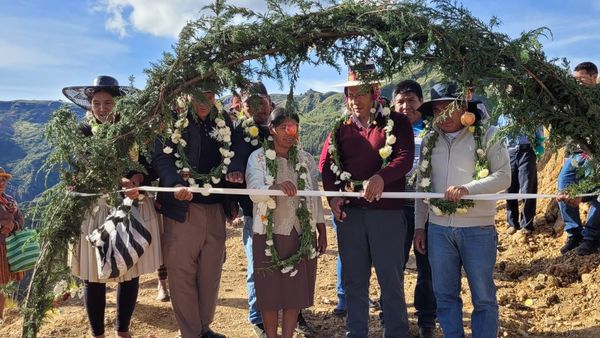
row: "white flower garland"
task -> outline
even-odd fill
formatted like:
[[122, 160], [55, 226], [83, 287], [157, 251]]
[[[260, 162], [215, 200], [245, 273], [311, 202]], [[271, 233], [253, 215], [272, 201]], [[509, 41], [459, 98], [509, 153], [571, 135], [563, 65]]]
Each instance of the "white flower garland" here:
[[[431, 158], [433, 150], [439, 137], [439, 132], [430, 129], [428, 133], [430, 136], [421, 150], [423, 159], [420, 162], [418, 170], [420, 175], [420, 179], [417, 185], [425, 192], [432, 192], [431, 181], [432, 168], [431, 163]], [[468, 131], [473, 134], [476, 146], [474, 154], [476, 162], [475, 171], [472, 177], [477, 180], [482, 179], [489, 176], [489, 165], [486, 154], [486, 150], [483, 144], [483, 136], [486, 129], [482, 126], [469, 126]], [[471, 200], [461, 200], [458, 202], [454, 202], [442, 199], [425, 199], [424, 202], [429, 205], [433, 213], [437, 216], [457, 214], [467, 214], [468, 208], [472, 208], [476, 204]]]
[[[317, 257], [317, 252], [314, 246], [314, 236], [312, 232], [311, 219], [311, 213], [307, 205], [307, 201], [305, 197], [300, 197], [300, 205], [296, 211], [297, 216], [301, 226], [300, 245], [297, 251], [293, 255], [286, 259], [281, 259], [274, 245], [273, 234], [273, 211], [277, 206], [275, 200], [272, 198], [265, 202], [259, 203], [258, 210], [261, 221], [265, 227], [266, 233], [266, 244], [265, 255], [271, 258], [272, 266], [268, 269], [272, 270], [277, 269], [283, 274], [289, 273], [290, 277], [294, 277], [298, 272], [296, 266], [303, 258], [313, 259]], [[308, 168], [307, 164], [300, 160], [298, 146], [293, 146], [289, 151], [289, 160], [294, 166], [297, 177], [297, 186], [298, 190], [304, 190], [308, 185]], [[266, 159], [266, 167], [265, 184], [269, 185], [273, 185], [277, 174], [277, 168], [276, 153], [273, 148], [273, 142], [271, 136], [262, 144]]]
[[[188, 113], [189, 99], [178, 100], [179, 109], [177, 115], [177, 119], [174, 123], [172, 128], [167, 128], [167, 136], [170, 137], [171, 142], [176, 145], [177, 151], [174, 155], [176, 159], [175, 165], [178, 169], [177, 172], [183, 176], [187, 181], [191, 187], [199, 187], [202, 183], [204, 188], [212, 188], [212, 184], [218, 184], [227, 172], [232, 159], [235, 154], [231, 149], [232, 143], [232, 133], [230, 127], [227, 125], [223, 111], [213, 107], [208, 119], [214, 122], [216, 126], [210, 134], [210, 136], [222, 144], [219, 150], [221, 157], [221, 163], [217, 166], [212, 168], [208, 174], [201, 174], [191, 169], [190, 165], [185, 154], [186, 141], [182, 136], [184, 131], [189, 125]], [[162, 149], [165, 154], [170, 154], [175, 150], [170, 146], [166, 146]]]
[[[340, 127], [344, 124], [348, 125], [352, 123], [351, 118], [351, 113], [346, 110], [342, 116], [336, 122], [330, 134], [330, 141], [328, 150], [331, 160], [330, 168], [337, 178], [334, 184], [343, 184], [344, 190], [349, 191], [354, 191], [356, 187], [360, 186], [364, 187], [367, 181], [360, 181], [352, 180], [352, 174], [343, 170], [343, 165], [338, 150], [339, 146], [336, 135], [339, 131]], [[373, 127], [377, 125], [376, 117], [378, 111], [384, 119], [385, 125], [383, 129], [385, 133], [385, 145], [377, 151], [383, 160], [382, 169], [389, 163], [389, 158], [393, 152], [393, 144], [397, 143], [396, 137], [392, 134], [394, 126], [394, 122], [390, 117], [391, 111], [389, 107], [384, 107], [375, 100], [376, 107], [371, 108], [371, 115], [370, 122]]]

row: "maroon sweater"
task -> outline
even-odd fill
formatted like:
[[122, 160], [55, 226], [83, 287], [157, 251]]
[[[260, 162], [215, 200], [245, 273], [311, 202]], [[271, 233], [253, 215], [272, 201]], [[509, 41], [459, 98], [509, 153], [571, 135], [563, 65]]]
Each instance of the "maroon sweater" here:
[[[351, 173], [353, 180], [368, 180], [372, 175], [379, 174], [383, 179], [385, 184], [384, 191], [389, 192], [401, 192], [405, 190], [405, 176], [412, 169], [414, 157], [414, 136], [410, 121], [405, 115], [392, 112], [391, 117], [394, 122], [392, 133], [396, 138], [396, 143], [392, 146], [393, 150], [389, 163], [385, 168], [381, 168], [382, 160], [379, 154], [379, 149], [385, 145], [385, 120], [381, 117], [377, 117], [377, 127], [361, 128], [353, 122], [349, 124], [342, 124], [339, 129], [337, 137], [338, 143], [338, 150], [343, 166], [343, 170]], [[329, 147], [330, 137], [329, 135], [324, 145], [323, 155], [327, 154], [321, 165], [323, 184], [325, 191], [340, 191], [341, 186], [335, 184], [337, 178], [330, 168], [332, 162], [330, 156], [325, 150]], [[352, 198], [348, 206], [352, 207], [374, 209], [399, 209], [404, 203], [398, 199], [384, 199], [371, 203], [361, 198]]]

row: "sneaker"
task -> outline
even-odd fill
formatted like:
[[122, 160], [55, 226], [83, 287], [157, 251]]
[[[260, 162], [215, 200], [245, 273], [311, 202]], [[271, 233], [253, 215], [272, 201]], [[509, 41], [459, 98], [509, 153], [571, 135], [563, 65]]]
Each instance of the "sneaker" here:
[[592, 240], [584, 239], [580, 244], [575, 250], [575, 254], [579, 256], [584, 256], [589, 255], [595, 253], [598, 249], [600, 245], [600, 242], [597, 240]]
[[561, 254], [565, 254], [570, 251], [578, 247], [581, 242], [582, 242], [583, 238], [580, 236], [573, 235], [575, 236], [569, 236], [565, 244], [560, 250]]
[[517, 229], [514, 227], [510, 226], [507, 230], [507, 232], [510, 236], [511, 235], [516, 233], [518, 229]]
[[267, 337], [266, 332], [262, 323], [258, 324], [254, 324], [253, 327], [255, 333], [258, 338], [265, 338]]
[[158, 286], [158, 290], [156, 299], [162, 302], [166, 302], [170, 301], [170, 296], [169, 291], [166, 280], [159, 280]]
[[435, 337], [434, 328], [430, 327], [422, 327], [424, 328], [419, 328], [419, 338], [433, 338]]
[[295, 331], [300, 334], [305, 335], [309, 334], [311, 330], [301, 312], [299, 312], [297, 321], [297, 325]]
[[519, 229], [519, 232], [524, 235], [530, 235], [533, 231], [533, 229], [531, 228], [523, 228]]

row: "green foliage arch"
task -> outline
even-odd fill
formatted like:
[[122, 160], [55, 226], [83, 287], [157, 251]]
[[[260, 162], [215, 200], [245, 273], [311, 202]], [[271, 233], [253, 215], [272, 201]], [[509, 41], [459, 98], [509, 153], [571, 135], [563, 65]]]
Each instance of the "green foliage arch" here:
[[[108, 193], [118, 188], [120, 176], [137, 165], [128, 158], [129, 149], [136, 143], [146, 155], [152, 143], [172, 121], [171, 111], [177, 97], [183, 93], [196, 96], [204, 90], [235, 90], [256, 79], [267, 78], [290, 83], [288, 105], [293, 106], [292, 96], [301, 65], [327, 65], [345, 72], [340, 65], [374, 60], [379, 69], [378, 78], [384, 80], [416, 65], [439, 72], [446, 78], [481, 88], [496, 102], [495, 109], [512, 117], [515, 123], [510, 129], [529, 132], [542, 124], [550, 129], [553, 143], [560, 144], [569, 137], [594, 156], [600, 149], [600, 94], [596, 88], [582, 88], [569, 76], [568, 64], [546, 59], [539, 39], [548, 30], [540, 29], [525, 33], [514, 39], [498, 31], [498, 20], [485, 23], [474, 17], [465, 9], [448, 0], [418, 1], [346, 1], [327, 3], [307, 0], [267, 1], [268, 11], [260, 14], [219, 0], [206, 8], [204, 17], [186, 24], [172, 52], [167, 53], [147, 70], [148, 79], [146, 88], [120, 100], [115, 108], [122, 118], [114, 125], [102, 127], [96, 135], [86, 138], [78, 132], [75, 115], [66, 108], [56, 111], [45, 134], [54, 149], [46, 168], [60, 171], [61, 183], [43, 193], [30, 213], [41, 230], [42, 254], [36, 266], [24, 310], [23, 337], [36, 337], [53, 299], [52, 288], [66, 273], [65, 260], [67, 248], [79, 238], [81, 221], [93, 202], [93, 198], [74, 197], [66, 192], [68, 186], [82, 192]], [[588, 182], [591, 187], [598, 181], [595, 171]]]

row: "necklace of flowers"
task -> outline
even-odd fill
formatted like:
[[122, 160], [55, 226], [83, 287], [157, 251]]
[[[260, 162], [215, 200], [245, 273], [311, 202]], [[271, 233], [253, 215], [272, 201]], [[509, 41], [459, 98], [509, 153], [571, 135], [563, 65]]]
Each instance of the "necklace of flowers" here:
[[[182, 175], [188, 182], [191, 187], [199, 187], [202, 183], [204, 188], [212, 188], [212, 184], [218, 184], [226, 173], [233, 157], [234, 153], [231, 149], [232, 143], [231, 134], [231, 130], [227, 124], [225, 118], [223, 111], [213, 106], [209, 115], [209, 119], [214, 122], [216, 126], [209, 135], [222, 144], [219, 149], [221, 156], [221, 160], [220, 164], [213, 168], [206, 174], [201, 174], [193, 170], [185, 154], [186, 140], [182, 137], [184, 129], [189, 126], [189, 122], [188, 115], [191, 98], [187, 97], [187, 99], [178, 100], [179, 108], [177, 111], [177, 118], [172, 127], [167, 129], [167, 134], [176, 146], [176, 152], [174, 155], [176, 159], [175, 165], [178, 169], [178, 173]], [[170, 154], [175, 150], [170, 146], [166, 146], [162, 149], [165, 154]], [[193, 118], [197, 118], [196, 115], [192, 114]]]
[[[317, 257], [317, 252], [313, 244], [314, 240], [311, 223], [311, 213], [307, 205], [307, 201], [305, 197], [300, 197], [300, 205], [295, 211], [301, 227], [300, 244], [298, 249], [293, 255], [286, 259], [282, 259], [274, 246], [273, 233], [273, 212], [276, 207], [276, 201], [272, 198], [259, 205], [260, 218], [266, 229], [266, 244], [265, 255], [271, 258], [272, 265], [266, 270], [279, 270], [284, 274], [290, 273], [290, 277], [294, 277], [298, 272], [296, 265], [304, 258], [313, 259]], [[268, 186], [274, 184], [277, 173], [277, 167], [276, 154], [273, 143], [272, 138], [270, 137], [263, 142], [263, 149], [265, 154], [267, 173], [265, 177], [265, 182]], [[300, 161], [299, 156], [299, 151], [297, 146], [293, 146], [289, 151], [289, 160], [294, 167], [297, 178], [297, 186], [298, 190], [304, 190], [308, 184], [308, 168], [306, 163]]]
[[[343, 124], [348, 125], [352, 123], [352, 113], [346, 110], [340, 118], [335, 123], [330, 135], [330, 140], [328, 150], [331, 160], [330, 168], [337, 178], [335, 184], [343, 184], [345, 191], [352, 191], [359, 190], [366, 185], [366, 181], [352, 180], [351, 173], [344, 171], [342, 161], [338, 150], [339, 146], [336, 135]], [[384, 119], [385, 145], [377, 151], [382, 159], [382, 168], [386, 167], [389, 162], [393, 150], [392, 146], [396, 143], [396, 138], [392, 133], [394, 125], [394, 121], [390, 117], [391, 111], [389, 107], [385, 107], [378, 101], [374, 101], [374, 107], [371, 108], [370, 123], [373, 127], [377, 125], [376, 117], [379, 113]]]
[[251, 144], [253, 146], [257, 146], [259, 142], [259, 129], [256, 125], [255, 121], [252, 117], [248, 117], [244, 115], [240, 118], [242, 129], [243, 127], [245, 138], [244, 136], [244, 141]]
[[[431, 179], [432, 167], [431, 162], [432, 151], [436, 144], [440, 133], [429, 128], [428, 133], [430, 136], [422, 149], [422, 155], [423, 159], [420, 163], [418, 170], [420, 174], [419, 187], [421, 187], [423, 192], [432, 192]], [[475, 171], [473, 177], [476, 180], [483, 179], [489, 175], [489, 167], [485, 148], [483, 144], [483, 135], [486, 129], [482, 126], [468, 126], [468, 131], [473, 134], [476, 146], [476, 150], [474, 155], [476, 160]], [[456, 213], [460, 214], [464, 214], [468, 212], [468, 208], [472, 208], [476, 204], [471, 200], [461, 200], [458, 202], [454, 202], [443, 199], [435, 198], [437, 199], [425, 199], [424, 202], [430, 205], [433, 212], [436, 216], [451, 215]]]

